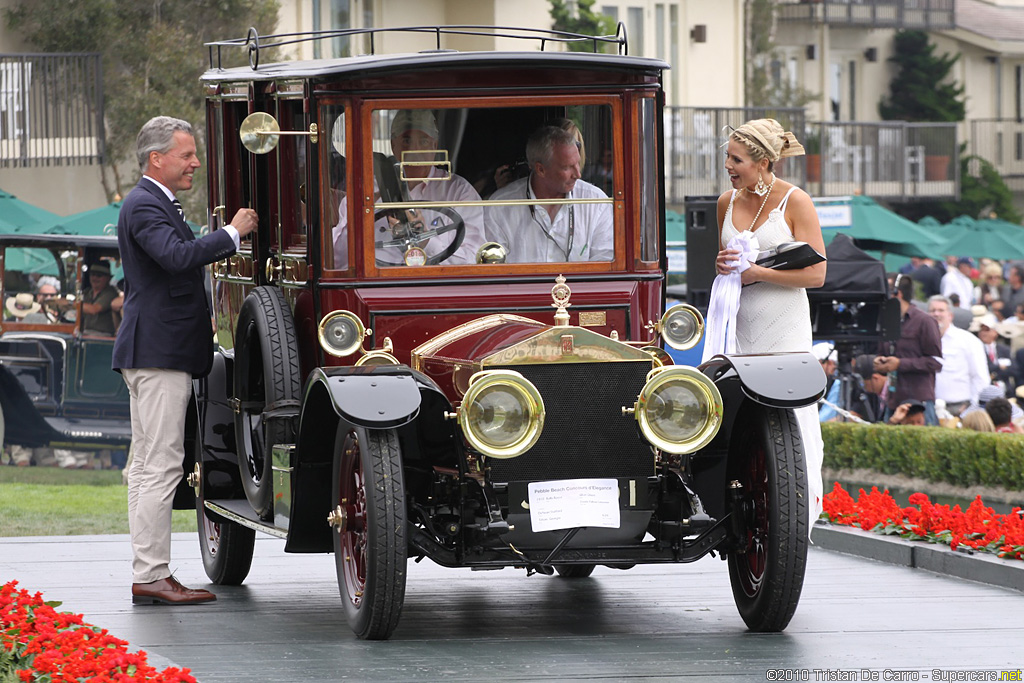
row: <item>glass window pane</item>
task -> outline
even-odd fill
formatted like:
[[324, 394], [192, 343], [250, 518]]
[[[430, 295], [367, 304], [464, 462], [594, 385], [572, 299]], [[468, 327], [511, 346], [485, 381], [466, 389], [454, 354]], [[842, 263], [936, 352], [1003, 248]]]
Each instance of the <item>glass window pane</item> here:
[[640, 174], [641, 200], [641, 260], [648, 262], [658, 261], [658, 232], [659, 224], [657, 156], [657, 133], [655, 113], [655, 99], [646, 98], [640, 101], [640, 113], [639, 111], [641, 146]]

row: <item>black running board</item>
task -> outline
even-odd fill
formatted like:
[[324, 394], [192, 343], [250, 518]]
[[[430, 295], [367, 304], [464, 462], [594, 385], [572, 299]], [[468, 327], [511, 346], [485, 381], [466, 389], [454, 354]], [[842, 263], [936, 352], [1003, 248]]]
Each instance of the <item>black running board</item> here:
[[247, 500], [223, 499], [222, 500], [204, 501], [205, 508], [217, 515], [242, 526], [283, 539], [287, 539], [288, 530], [270, 525], [260, 520], [250, 505]]

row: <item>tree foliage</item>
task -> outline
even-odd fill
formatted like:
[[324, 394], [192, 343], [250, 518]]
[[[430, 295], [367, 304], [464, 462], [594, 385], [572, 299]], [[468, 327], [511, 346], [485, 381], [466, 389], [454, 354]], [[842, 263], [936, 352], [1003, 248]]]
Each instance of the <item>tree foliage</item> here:
[[[142, 124], [155, 115], [169, 115], [189, 121], [197, 132], [200, 149], [205, 125], [204, 94], [197, 79], [209, 66], [205, 42], [244, 37], [250, 25], [258, 27], [261, 33], [271, 33], [277, 24], [278, 0], [17, 0], [4, 12], [8, 27], [17, 32], [41, 52], [97, 52], [102, 54], [106, 158], [101, 176], [108, 202], [125, 193], [136, 183], [136, 173], [123, 174], [125, 163], [135, 168], [135, 141]], [[205, 215], [205, 180], [197, 174], [195, 189], [182, 198], [191, 216]], [[238, 65], [246, 61], [246, 53], [242, 50], [224, 55]]]
[[937, 201], [917, 202], [905, 205], [897, 211], [902, 215], [916, 221], [929, 215], [944, 223], [948, 223], [958, 216], [966, 215], [975, 218], [983, 218], [996, 217], [1012, 223], [1022, 223], [1022, 216], [1013, 203], [1013, 195], [996, 168], [988, 161], [975, 155], [962, 155], [960, 159], [961, 185], [960, 199], [956, 201]]
[[746, 47], [749, 58], [745, 60], [745, 97], [747, 106], [762, 107], [802, 107], [819, 96], [796, 83], [792, 83], [784, 74], [775, 75], [772, 71], [781, 71], [785, 59], [775, 43], [776, 19], [776, 0], [746, 0], [745, 14], [746, 20]]
[[[610, 17], [599, 12], [592, 10], [596, 0], [578, 0], [576, 4], [577, 10], [574, 14], [564, 0], [549, 0], [551, 7], [550, 13], [553, 20], [553, 30], [593, 36], [615, 35], [617, 27], [616, 22]], [[568, 43], [569, 51], [592, 52], [594, 46], [592, 42]], [[599, 44], [599, 51], [607, 51], [611, 46], [607, 44]]]
[[929, 43], [927, 34], [916, 29], [897, 32], [894, 41], [894, 55], [887, 60], [897, 67], [897, 72], [890, 84], [889, 96], [880, 102], [879, 109], [882, 120], [898, 120], [916, 122], [949, 122], [962, 121], [965, 116], [964, 88], [950, 80], [950, 71], [960, 56], [935, 55], [935, 46]]

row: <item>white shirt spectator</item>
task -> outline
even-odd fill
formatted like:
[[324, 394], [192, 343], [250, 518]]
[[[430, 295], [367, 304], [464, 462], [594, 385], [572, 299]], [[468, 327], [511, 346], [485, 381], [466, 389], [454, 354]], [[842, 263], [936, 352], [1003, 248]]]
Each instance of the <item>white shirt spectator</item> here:
[[[506, 263], [534, 263], [576, 261], [611, 261], [614, 256], [613, 212], [611, 203], [562, 204], [552, 220], [544, 204], [534, 205], [490, 206], [486, 210], [486, 239], [502, 244], [507, 250]], [[489, 199], [494, 202], [509, 200], [536, 199], [528, 178], [521, 178], [495, 192]], [[591, 198], [607, 198], [606, 194], [596, 186], [579, 179], [566, 199]]]
[[942, 349], [942, 370], [936, 374], [935, 387], [936, 399], [942, 399], [948, 404], [967, 402], [976, 402], [981, 389], [990, 383], [988, 368], [982, 343], [975, 335], [950, 324], [941, 337]]
[[959, 308], [970, 309], [973, 304], [974, 298], [974, 286], [971, 279], [955, 268], [950, 268], [941, 280], [941, 295], [948, 297], [955, 292], [959, 297]]

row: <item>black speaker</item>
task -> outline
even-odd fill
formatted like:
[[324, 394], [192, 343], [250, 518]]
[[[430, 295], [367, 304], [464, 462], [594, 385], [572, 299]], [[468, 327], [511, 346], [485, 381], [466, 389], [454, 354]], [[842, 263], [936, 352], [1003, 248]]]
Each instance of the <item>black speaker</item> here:
[[687, 302], [706, 313], [712, 285], [716, 275], [715, 260], [719, 250], [717, 218], [717, 196], [690, 196], [684, 198], [685, 206], [687, 250]]

